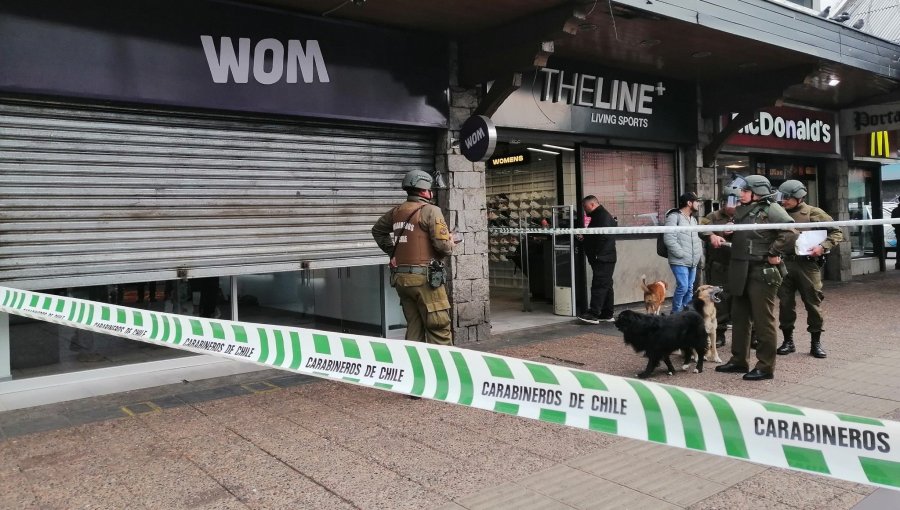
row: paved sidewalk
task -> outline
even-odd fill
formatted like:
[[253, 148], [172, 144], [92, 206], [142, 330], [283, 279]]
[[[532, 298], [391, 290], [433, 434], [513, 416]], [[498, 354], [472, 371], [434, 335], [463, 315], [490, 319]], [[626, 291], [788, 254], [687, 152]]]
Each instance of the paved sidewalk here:
[[[269, 370], [240, 376], [175, 385], [0, 413], [0, 508], [182, 508], [205, 509], [280, 508], [435, 508], [452, 509], [525, 508], [852, 509], [899, 508], [900, 493], [647, 443], [426, 400], [415, 401], [390, 393]], [[900, 419], [900, 338], [896, 318], [900, 303], [900, 272], [863, 276], [851, 283], [826, 285], [827, 332], [822, 336], [830, 357], [820, 361], [800, 352], [778, 359], [775, 380], [753, 383], [712, 371], [657, 376], [655, 381], [862, 415]], [[503, 335], [480, 347], [523, 358], [631, 377], [643, 367], [643, 360], [624, 344], [612, 325], [588, 326], [568, 323]], [[798, 349], [808, 348], [808, 334], [797, 332]]]

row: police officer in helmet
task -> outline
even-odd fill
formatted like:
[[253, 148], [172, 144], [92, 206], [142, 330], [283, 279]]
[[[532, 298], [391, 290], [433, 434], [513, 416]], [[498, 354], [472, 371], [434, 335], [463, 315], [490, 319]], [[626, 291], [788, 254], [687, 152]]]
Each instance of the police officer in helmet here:
[[[782, 344], [777, 350], [777, 354], [785, 355], [796, 351], [793, 339], [793, 331], [796, 318], [795, 305], [795, 296], [798, 291], [807, 312], [807, 330], [811, 336], [811, 344], [810, 355], [824, 359], [827, 355], [821, 343], [824, 320], [821, 304], [824, 297], [822, 281], [821, 268], [824, 264], [824, 256], [839, 243], [843, 241], [843, 233], [838, 227], [827, 228], [827, 235], [824, 241], [812, 247], [808, 253], [798, 254], [795, 245], [789, 246], [784, 258], [788, 272], [779, 291], [780, 308], [779, 313], [779, 327], [782, 331], [784, 340]], [[782, 205], [793, 220], [799, 223], [829, 222], [833, 219], [823, 210], [805, 203], [805, 198], [808, 193], [804, 184], [796, 180], [787, 180], [779, 187], [782, 197]]]
[[[722, 230], [708, 233], [700, 233], [700, 237], [707, 242], [706, 259], [707, 280], [709, 284], [723, 287], [727, 285], [731, 253], [730, 243], [733, 233], [727, 226], [734, 223], [734, 214], [739, 203], [740, 189], [730, 184], [724, 186], [719, 209], [700, 219], [700, 225], [723, 225]], [[726, 292], [719, 293], [720, 301], [715, 304], [717, 321], [716, 342], [717, 347], [724, 347], [727, 327], [731, 320], [731, 296]]]
[[[717, 372], [744, 373], [743, 379], [753, 381], [774, 378], [777, 339], [775, 311], [775, 300], [784, 275], [782, 257], [794, 234], [789, 230], [761, 230], [735, 230], [732, 236], [732, 248], [726, 289], [732, 297], [732, 355], [728, 362], [715, 368]], [[739, 204], [735, 211], [734, 223], [738, 225], [781, 223], [790, 223], [794, 221], [775, 200], [775, 192], [767, 178], [760, 175], [752, 175], [736, 180], [733, 186], [740, 189]], [[753, 370], [748, 369], [751, 332], [751, 322], [759, 339], [756, 351], [757, 362]]]
[[407, 323], [406, 339], [445, 345], [452, 345], [450, 305], [445, 286], [445, 275], [442, 260], [451, 254], [453, 246], [461, 240], [458, 236], [450, 232], [440, 208], [431, 204], [433, 197], [433, 177], [423, 170], [412, 170], [403, 177], [402, 186], [407, 193], [406, 201], [385, 213], [372, 227], [372, 234], [379, 247], [390, 256], [391, 284], [397, 291]]

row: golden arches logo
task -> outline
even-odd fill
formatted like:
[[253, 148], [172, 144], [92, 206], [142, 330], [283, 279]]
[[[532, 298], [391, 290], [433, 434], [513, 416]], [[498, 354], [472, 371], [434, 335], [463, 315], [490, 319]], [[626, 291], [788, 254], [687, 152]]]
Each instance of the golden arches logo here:
[[877, 157], [879, 156], [884, 157], [891, 157], [890, 144], [890, 131], [878, 131], [870, 134], [870, 156]]

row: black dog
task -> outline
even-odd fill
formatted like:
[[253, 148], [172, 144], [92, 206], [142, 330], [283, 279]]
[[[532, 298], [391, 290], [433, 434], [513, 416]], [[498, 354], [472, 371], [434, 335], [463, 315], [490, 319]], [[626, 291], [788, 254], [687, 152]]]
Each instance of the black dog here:
[[707, 345], [707, 334], [702, 316], [694, 311], [690, 310], [664, 316], [651, 315], [625, 310], [615, 320], [615, 327], [623, 333], [625, 343], [632, 346], [635, 352], [644, 352], [648, 360], [647, 368], [636, 376], [643, 379], [650, 376], [661, 360], [665, 362], [669, 375], [673, 374], [675, 370], [670, 359], [671, 352], [681, 349], [689, 356], [693, 353], [697, 352], [697, 363], [695, 372], [703, 372], [703, 358]]

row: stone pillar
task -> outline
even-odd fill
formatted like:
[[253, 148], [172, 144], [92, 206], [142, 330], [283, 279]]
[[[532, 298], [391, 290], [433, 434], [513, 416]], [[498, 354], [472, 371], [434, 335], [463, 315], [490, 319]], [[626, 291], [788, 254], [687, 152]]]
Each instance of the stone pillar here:
[[[703, 149], [710, 141], [714, 135], [714, 119], [705, 119], [700, 114], [700, 106], [698, 102], [697, 116], [698, 136], [698, 144], [685, 152], [685, 173], [684, 177], [685, 191], [694, 191], [703, 200], [718, 201], [721, 186], [716, 181], [716, 175], [715, 168], [703, 167]], [[699, 213], [700, 218], [713, 211], [702, 209]]]
[[438, 136], [435, 152], [435, 167], [444, 177], [449, 189], [438, 192], [438, 205], [445, 211], [449, 227], [458, 231], [463, 236], [463, 243], [457, 246], [451, 258], [448, 285], [448, 292], [452, 307], [452, 324], [455, 344], [462, 344], [487, 340], [490, 336], [489, 311], [488, 254], [485, 165], [468, 161], [459, 151], [459, 130], [478, 104], [481, 94], [476, 90], [457, 86], [456, 47], [451, 50], [450, 116], [449, 129]]
[[[823, 180], [822, 195], [819, 201], [819, 207], [826, 211], [836, 220], [849, 220], [849, 164], [843, 160], [829, 160], [825, 163], [823, 173], [818, 177]], [[828, 255], [824, 271], [826, 280], [849, 281], [852, 277], [851, 259], [852, 260], [850, 237], [848, 228], [844, 227], [843, 231], [845, 240]]]

